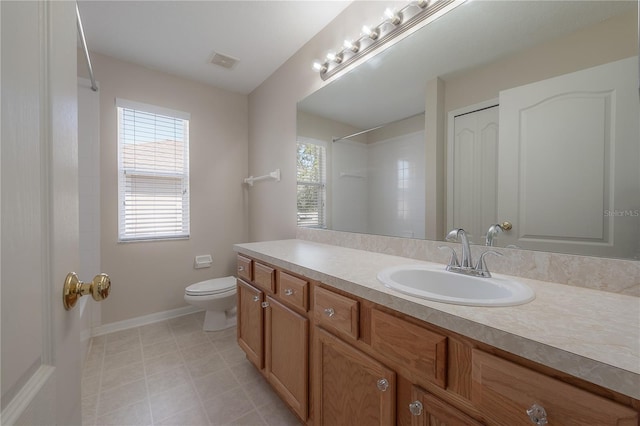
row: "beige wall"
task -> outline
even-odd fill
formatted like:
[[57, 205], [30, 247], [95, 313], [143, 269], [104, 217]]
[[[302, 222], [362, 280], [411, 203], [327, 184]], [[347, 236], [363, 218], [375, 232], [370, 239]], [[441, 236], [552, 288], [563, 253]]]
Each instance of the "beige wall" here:
[[[101, 266], [112, 278], [112, 293], [102, 304], [102, 323], [105, 324], [185, 306], [183, 299], [184, 289], [189, 284], [206, 279], [234, 274], [234, 254], [231, 245], [248, 240], [246, 197], [241, 180], [247, 176], [248, 140], [248, 100], [246, 96], [215, 88], [93, 53], [91, 57], [96, 79], [100, 82], [101, 192]], [[117, 243], [117, 198], [116, 111], [114, 101], [116, 97], [160, 106], [190, 113], [191, 237], [187, 240], [127, 243]], [[193, 265], [195, 255], [209, 253], [214, 257], [212, 268], [194, 270]], [[86, 62], [79, 52], [78, 75], [86, 78]]]
[[389, 139], [400, 136], [425, 130], [425, 117], [424, 113], [419, 115], [402, 120], [391, 123], [379, 129], [371, 131], [367, 135], [367, 143], [373, 143]]
[[633, 56], [638, 54], [638, 22], [637, 14], [626, 14], [621, 16], [612, 18], [569, 35], [534, 47], [479, 68], [473, 69], [450, 78], [444, 78], [446, 87], [445, 104], [445, 112], [454, 110], [498, 97], [499, 91], [511, 88]]

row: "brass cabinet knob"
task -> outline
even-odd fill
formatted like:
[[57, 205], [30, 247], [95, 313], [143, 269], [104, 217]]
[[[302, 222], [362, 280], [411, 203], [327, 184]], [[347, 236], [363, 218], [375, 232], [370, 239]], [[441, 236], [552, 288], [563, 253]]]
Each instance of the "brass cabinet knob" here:
[[73, 308], [81, 296], [90, 294], [94, 300], [99, 301], [106, 299], [110, 292], [111, 282], [109, 276], [103, 273], [95, 276], [92, 282], [88, 283], [80, 281], [76, 273], [71, 272], [66, 277], [63, 289], [63, 304], [66, 310]]

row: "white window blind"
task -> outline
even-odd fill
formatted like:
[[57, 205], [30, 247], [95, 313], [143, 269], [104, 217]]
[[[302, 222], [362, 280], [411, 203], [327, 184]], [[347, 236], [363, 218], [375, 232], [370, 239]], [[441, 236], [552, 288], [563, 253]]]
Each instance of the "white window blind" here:
[[309, 227], [326, 227], [326, 214], [325, 209], [326, 187], [326, 150], [325, 146], [311, 142], [305, 141], [298, 141], [297, 146], [297, 222], [298, 226]]
[[182, 238], [189, 237], [190, 229], [189, 204], [189, 114], [116, 98], [118, 118], [118, 168], [119, 174], [118, 187], [119, 241], [125, 241]]

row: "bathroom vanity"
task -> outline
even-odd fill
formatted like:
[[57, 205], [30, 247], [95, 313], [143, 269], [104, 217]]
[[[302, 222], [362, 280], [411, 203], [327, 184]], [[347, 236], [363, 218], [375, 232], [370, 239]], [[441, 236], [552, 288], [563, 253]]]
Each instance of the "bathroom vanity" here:
[[535, 290], [536, 299], [524, 305], [505, 307], [460, 306], [429, 301], [398, 293], [383, 286], [375, 277], [382, 268], [408, 264], [426, 264], [415, 260], [299, 240], [238, 244], [238, 343], [251, 361], [303, 423], [317, 425], [379, 424], [384, 425], [531, 425], [638, 425], [640, 412], [640, 302], [638, 298], [544, 282], [520, 279]]

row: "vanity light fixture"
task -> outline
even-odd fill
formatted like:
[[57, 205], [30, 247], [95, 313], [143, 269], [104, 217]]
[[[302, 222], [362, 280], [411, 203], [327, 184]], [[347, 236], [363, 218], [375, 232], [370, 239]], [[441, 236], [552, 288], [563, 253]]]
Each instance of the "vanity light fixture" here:
[[425, 25], [467, 1], [468, 0], [414, 0], [398, 11], [388, 7], [384, 13], [386, 19], [375, 27], [362, 26], [362, 36], [357, 41], [345, 40], [342, 50], [336, 53], [332, 52], [327, 55], [327, 61], [316, 61], [313, 65], [313, 69], [320, 73], [321, 80], [326, 80], [355, 62], [359, 59], [404, 33], [420, 24]]

